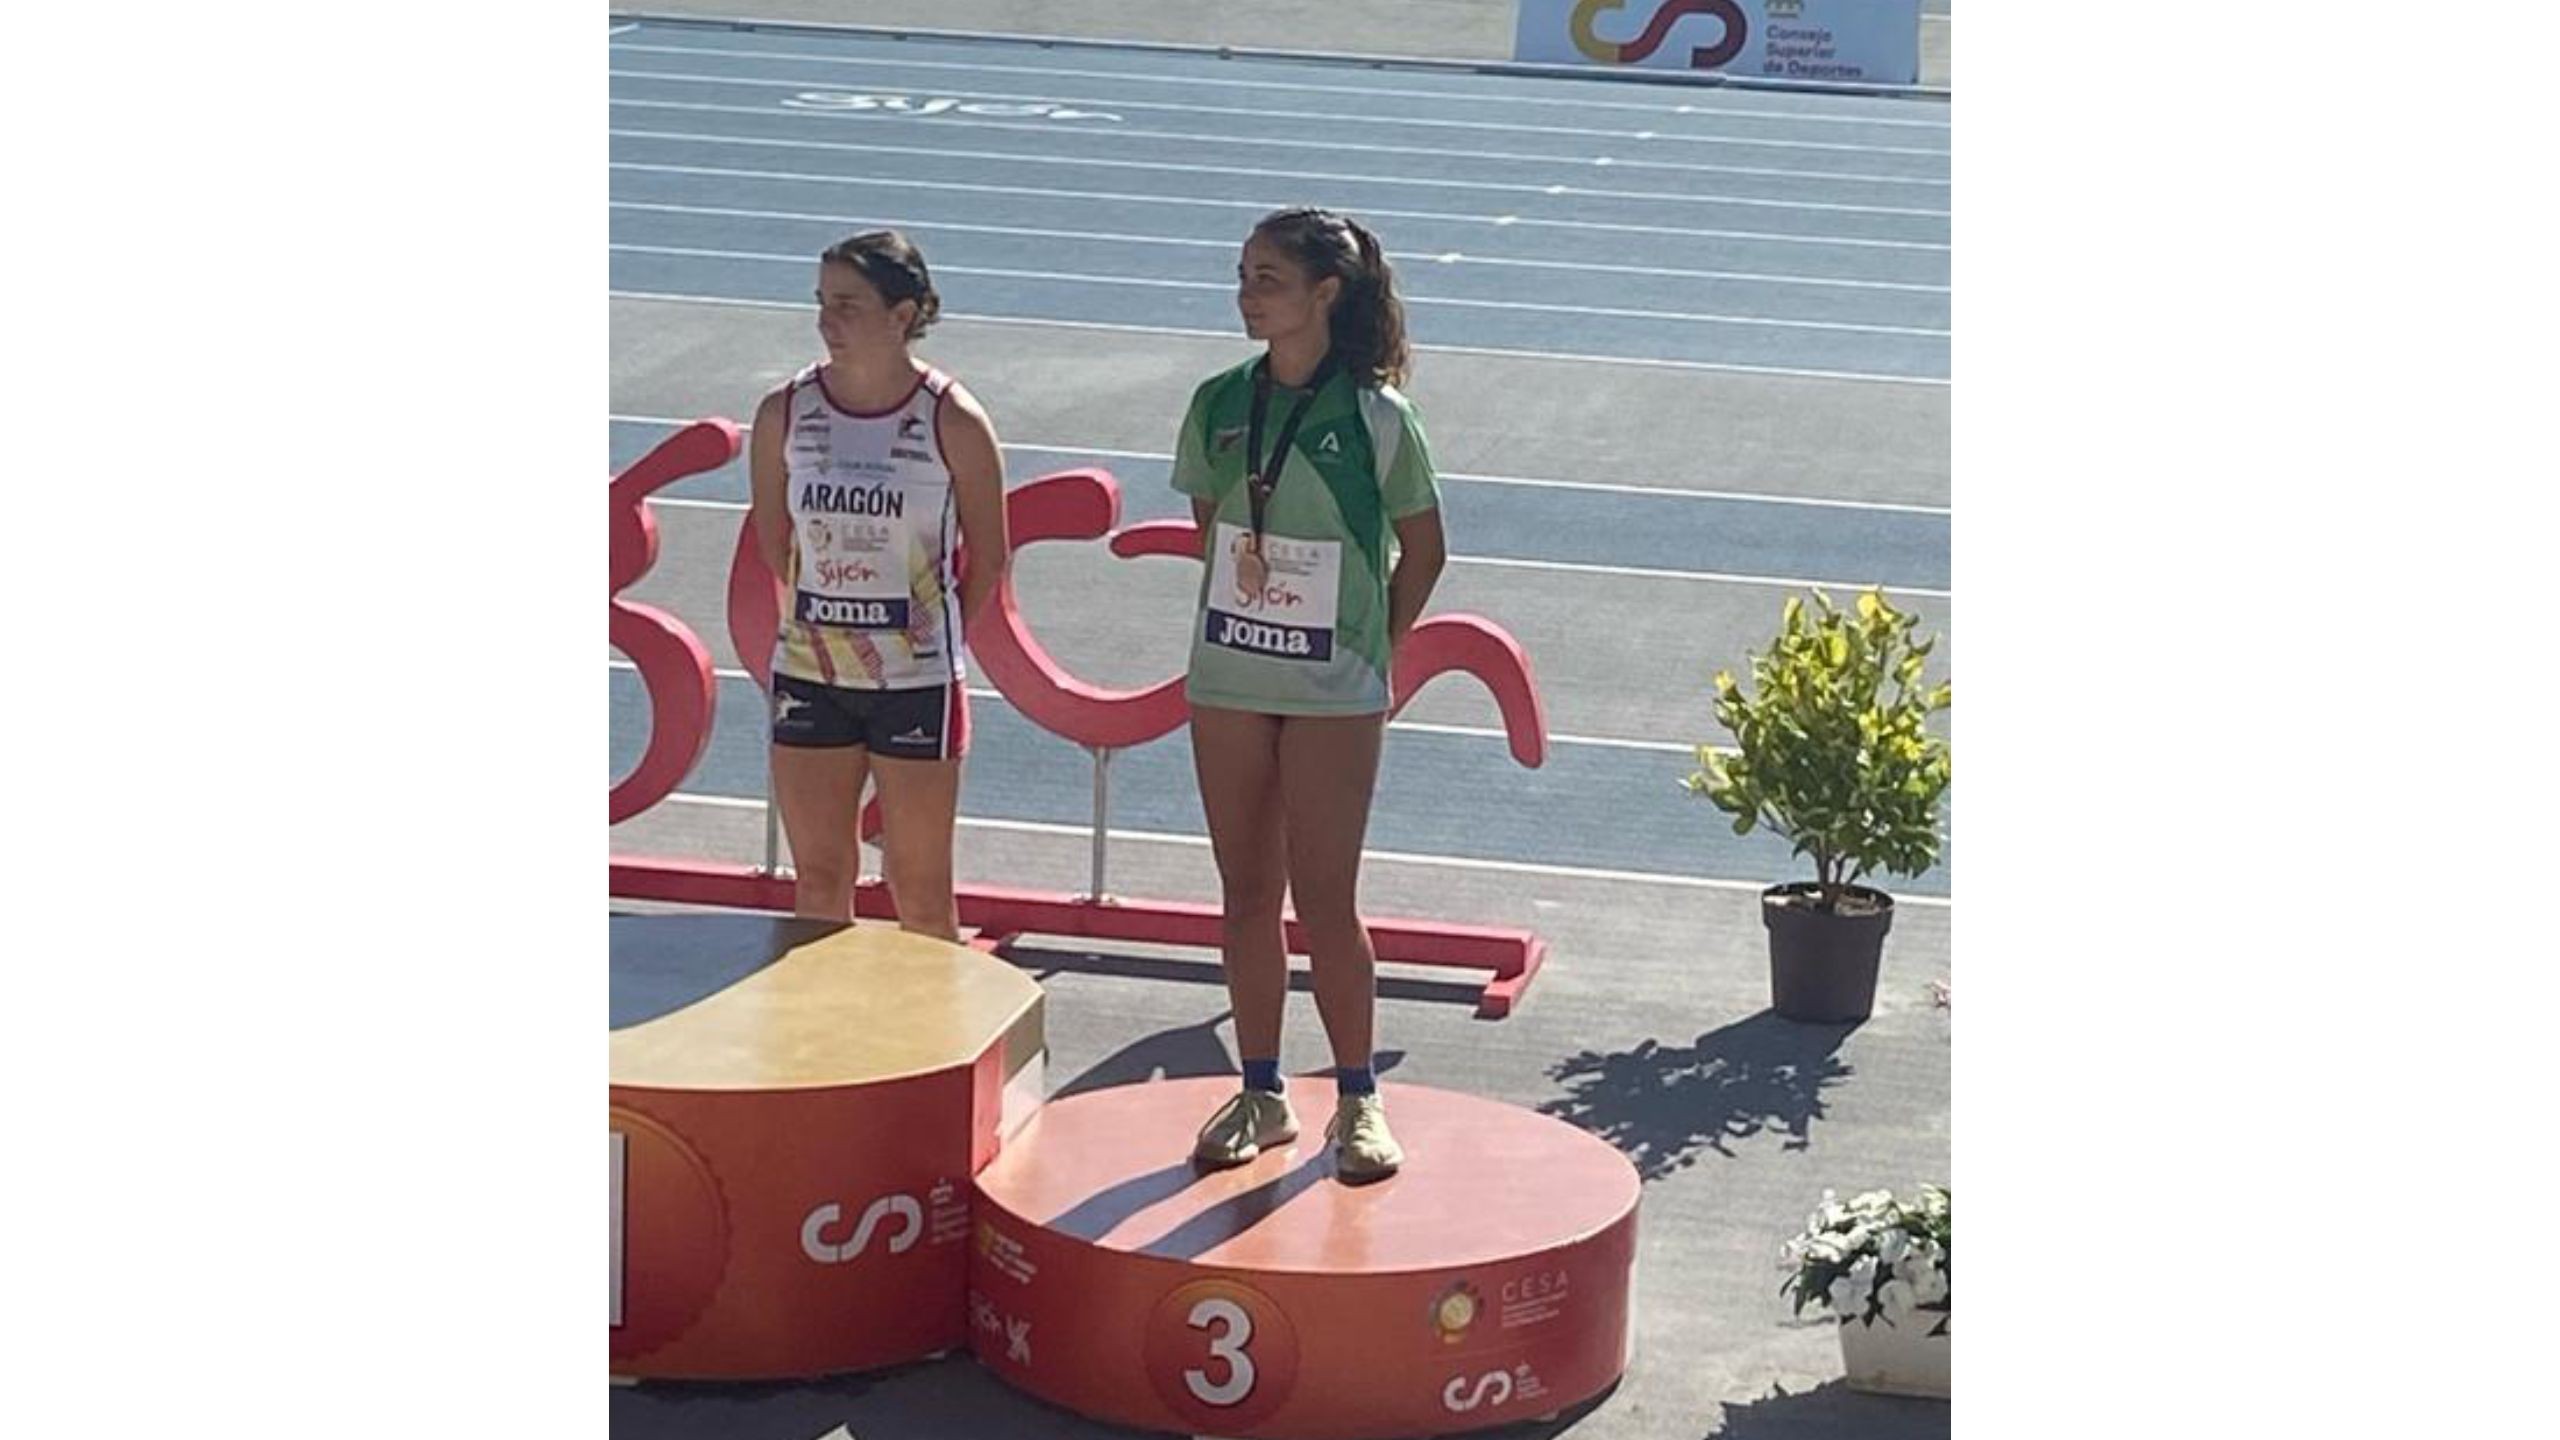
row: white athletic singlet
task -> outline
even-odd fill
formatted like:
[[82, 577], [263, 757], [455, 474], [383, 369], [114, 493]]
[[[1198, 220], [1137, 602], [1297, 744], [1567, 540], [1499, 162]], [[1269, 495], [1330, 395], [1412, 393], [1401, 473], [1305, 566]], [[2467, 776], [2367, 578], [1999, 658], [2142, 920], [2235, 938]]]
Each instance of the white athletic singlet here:
[[881, 412], [866, 414], [845, 408], [829, 395], [814, 364], [792, 380], [787, 396], [786, 499], [793, 534], [786, 602], [773, 659], [776, 671], [805, 679], [855, 689], [911, 689], [959, 683], [965, 676], [955, 557], [958, 537], [954, 491], [940, 441], [939, 415], [952, 379], [928, 368], [904, 400]]

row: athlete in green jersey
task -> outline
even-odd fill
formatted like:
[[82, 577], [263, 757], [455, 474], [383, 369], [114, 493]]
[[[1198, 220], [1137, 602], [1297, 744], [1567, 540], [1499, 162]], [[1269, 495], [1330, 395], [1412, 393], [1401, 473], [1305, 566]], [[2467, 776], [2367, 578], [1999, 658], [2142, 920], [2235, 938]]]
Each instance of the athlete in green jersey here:
[[1195, 392], [1177, 444], [1172, 484], [1190, 497], [1203, 536], [1205, 572], [1193, 624], [1188, 687], [1196, 768], [1224, 896], [1223, 955], [1246, 1083], [1202, 1128], [1194, 1155], [1205, 1164], [1239, 1164], [1298, 1133], [1277, 1068], [1287, 976], [1281, 905], [1288, 895], [1307, 934], [1320, 1011], [1336, 1062], [1337, 1109], [1329, 1129], [1342, 1179], [1356, 1183], [1391, 1176], [1402, 1161], [1373, 1078], [1375, 956], [1357, 912], [1357, 875], [1389, 702], [1392, 649], [1419, 616], [1446, 558], [1429, 447], [1415, 409], [1395, 388], [1408, 366], [1402, 306], [1378, 239], [1354, 220], [1302, 208], [1265, 216], [1242, 250], [1238, 304], [1249, 337], [1266, 343], [1266, 354], [1208, 380]]

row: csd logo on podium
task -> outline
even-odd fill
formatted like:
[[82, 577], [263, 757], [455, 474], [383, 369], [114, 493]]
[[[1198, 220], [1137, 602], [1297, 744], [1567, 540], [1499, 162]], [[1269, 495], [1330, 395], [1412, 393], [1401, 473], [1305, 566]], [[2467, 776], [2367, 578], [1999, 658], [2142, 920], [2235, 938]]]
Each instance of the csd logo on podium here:
[[841, 1243], [829, 1244], [823, 1232], [842, 1223], [843, 1207], [831, 1202], [815, 1207], [804, 1220], [800, 1233], [801, 1248], [811, 1261], [821, 1264], [841, 1264], [850, 1262], [865, 1252], [884, 1222], [894, 1217], [899, 1229], [887, 1241], [888, 1254], [902, 1254], [913, 1247], [924, 1228], [922, 1205], [911, 1195], [893, 1194], [875, 1199], [863, 1212], [850, 1237]]
[[1443, 1405], [1453, 1413], [1468, 1413], [1487, 1403], [1497, 1407], [1511, 1400], [1514, 1392], [1514, 1383], [1509, 1372], [1497, 1370], [1475, 1377], [1471, 1386], [1468, 1377], [1462, 1375], [1449, 1380], [1442, 1391]]

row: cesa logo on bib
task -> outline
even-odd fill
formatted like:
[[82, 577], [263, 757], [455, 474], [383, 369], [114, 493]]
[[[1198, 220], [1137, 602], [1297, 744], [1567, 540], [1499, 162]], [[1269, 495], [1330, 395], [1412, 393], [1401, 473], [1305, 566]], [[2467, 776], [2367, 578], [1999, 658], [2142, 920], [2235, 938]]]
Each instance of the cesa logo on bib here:
[[[1230, 568], [1233, 574], [1232, 597], [1238, 607], [1249, 611], [1286, 609], [1303, 606], [1308, 603], [1306, 597], [1290, 584], [1275, 576], [1268, 577], [1258, 590], [1244, 584], [1244, 567], [1239, 563], [1252, 545], [1251, 537], [1240, 532], [1230, 546]], [[1265, 554], [1276, 554], [1287, 549], [1282, 541], [1265, 540]]]

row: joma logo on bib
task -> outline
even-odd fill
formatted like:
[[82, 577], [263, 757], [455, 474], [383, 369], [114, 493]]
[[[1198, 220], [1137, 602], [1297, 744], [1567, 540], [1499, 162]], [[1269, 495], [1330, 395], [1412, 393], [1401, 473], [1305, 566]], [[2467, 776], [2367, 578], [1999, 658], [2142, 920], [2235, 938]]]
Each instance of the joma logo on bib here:
[[1332, 632], [1244, 619], [1213, 610], [1207, 615], [1207, 640], [1213, 644], [1243, 652], [1281, 658], [1323, 661], [1331, 659]]
[[826, 596], [803, 591], [797, 594], [796, 618], [803, 623], [859, 629], [905, 629], [908, 617], [908, 601], [901, 599], [858, 599]]

